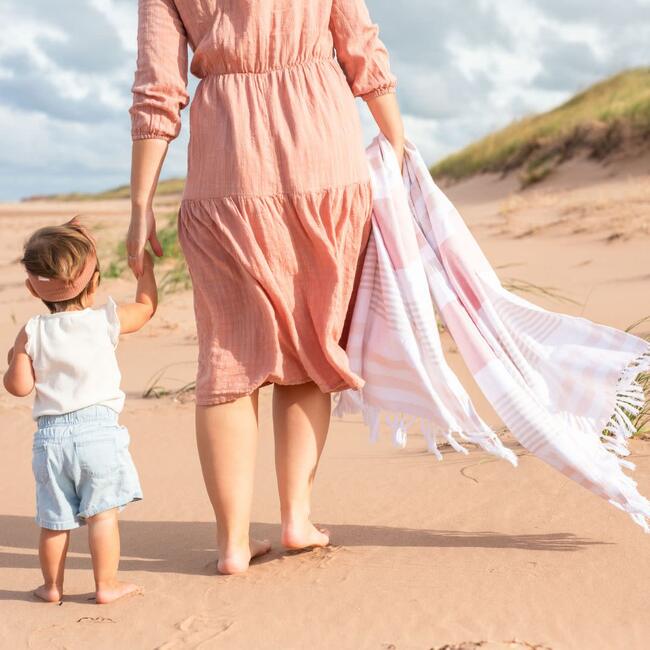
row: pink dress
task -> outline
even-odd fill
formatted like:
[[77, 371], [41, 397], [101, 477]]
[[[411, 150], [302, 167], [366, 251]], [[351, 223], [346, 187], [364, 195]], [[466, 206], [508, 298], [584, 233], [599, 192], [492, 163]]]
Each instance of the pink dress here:
[[395, 91], [397, 78], [390, 71], [388, 54], [362, 0], [139, 0], [138, 59], [131, 110], [132, 139], [177, 137], [180, 127], [180, 110], [187, 105], [187, 44], [193, 52], [190, 71], [201, 79], [190, 109], [190, 137], [187, 180], [179, 214], [179, 237], [192, 280], [199, 346], [197, 404], [208, 405], [230, 401], [268, 383], [295, 384], [313, 381], [325, 392], [363, 386], [363, 379], [351, 371], [344, 347], [348, 311], [356, 286], [356, 271], [369, 232], [372, 201], [369, 173], [356, 101]]

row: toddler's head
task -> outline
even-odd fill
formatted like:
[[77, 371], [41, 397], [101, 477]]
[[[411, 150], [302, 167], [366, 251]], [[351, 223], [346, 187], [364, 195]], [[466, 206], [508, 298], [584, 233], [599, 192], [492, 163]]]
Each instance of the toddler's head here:
[[41, 299], [52, 313], [86, 308], [92, 306], [96, 289], [99, 284], [100, 275], [95, 243], [91, 236], [75, 217], [64, 225], [44, 227], [33, 233], [26, 242], [21, 262], [27, 271], [28, 278], [26, 282], [27, 287], [33, 295]]

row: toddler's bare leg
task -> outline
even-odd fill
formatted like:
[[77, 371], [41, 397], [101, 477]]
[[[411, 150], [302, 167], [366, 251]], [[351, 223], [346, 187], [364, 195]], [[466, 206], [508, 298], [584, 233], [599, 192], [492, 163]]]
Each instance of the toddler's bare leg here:
[[141, 587], [135, 584], [122, 582], [117, 580], [117, 574], [120, 556], [120, 542], [117, 513], [117, 508], [97, 514], [87, 519], [89, 544], [96, 587], [96, 603], [101, 604], [109, 603], [129, 594], [142, 591]]
[[275, 443], [275, 460], [281, 510], [282, 532], [282, 543], [287, 548], [298, 549], [316, 546], [326, 546], [329, 542], [329, 530], [316, 528], [310, 521], [311, 493], [318, 464], [328, 433], [331, 405], [329, 394], [325, 394], [312, 382], [290, 386], [274, 385], [273, 412]]
[[63, 595], [64, 568], [69, 542], [69, 531], [52, 530], [41, 528], [39, 544], [39, 559], [44, 581], [44, 583], [34, 591], [34, 595], [47, 602], [60, 602]]

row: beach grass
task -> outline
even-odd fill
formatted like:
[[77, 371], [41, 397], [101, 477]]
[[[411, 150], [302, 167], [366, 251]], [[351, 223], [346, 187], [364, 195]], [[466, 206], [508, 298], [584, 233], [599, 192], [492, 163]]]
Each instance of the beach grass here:
[[[94, 201], [105, 200], [126, 199], [130, 199], [130, 185], [122, 185], [117, 187], [94, 193], [87, 193], [77, 192], [48, 195], [40, 195], [28, 197], [23, 200], [27, 201], [41, 200], [70, 202], [77, 201]], [[185, 182], [185, 178], [172, 178], [159, 181], [156, 191], [156, 197], [160, 197], [178, 195], [182, 193], [184, 188]]]
[[[650, 372], [642, 372], [637, 379], [643, 389], [646, 399], [645, 403], [633, 421], [636, 432], [636, 436], [646, 439], [650, 439]], [[632, 333], [643, 325], [650, 323], [650, 315], [640, 319], [628, 327], [625, 331]], [[642, 338], [650, 343], [650, 334], [639, 334]]]
[[524, 167], [521, 180], [523, 187], [545, 179], [557, 165], [582, 146], [588, 146], [593, 157], [604, 157], [617, 148], [630, 133], [650, 137], [650, 66], [623, 72], [594, 85], [558, 107], [548, 112], [523, 118], [498, 131], [487, 136], [432, 166], [430, 170], [433, 176], [456, 181], [483, 172], [502, 172]]

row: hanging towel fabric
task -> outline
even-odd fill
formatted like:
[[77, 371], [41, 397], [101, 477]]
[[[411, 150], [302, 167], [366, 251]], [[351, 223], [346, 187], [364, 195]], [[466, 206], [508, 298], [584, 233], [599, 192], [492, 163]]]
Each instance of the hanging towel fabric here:
[[637, 491], [636, 483], [622, 468], [633, 469], [627, 443], [635, 428], [632, 421], [646, 402], [638, 376], [650, 369], [650, 345], [639, 337], [581, 318], [547, 311], [504, 289], [495, 273], [456, 209], [434, 182], [416, 146], [407, 138], [402, 173], [390, 142], [380, 132], [366, 149], [372, 182], [373, 200], [372, 228], [351, 321], [347, 347], [352, 369], [366, 381], [362, 389], [342, 391], [337, 397], [334, 415], [361, 412], [374, 438], [378, 435], [382, 416], [391, 429], [396, 445], [405, 446], [407, 430], [418, 422], [432, 452], [441, 458], [437, 444], [447, 441], [455, 450], [467, 453], [459, 441], [471, 442], [516, 465], [516, 457], [477, 413], [466, 391], [444, 359], [436, 318], [436, 310], [477, 383], [500, 418], [523, 447], [570, 478], [626, 512], [649, 533], [650, 502]]

